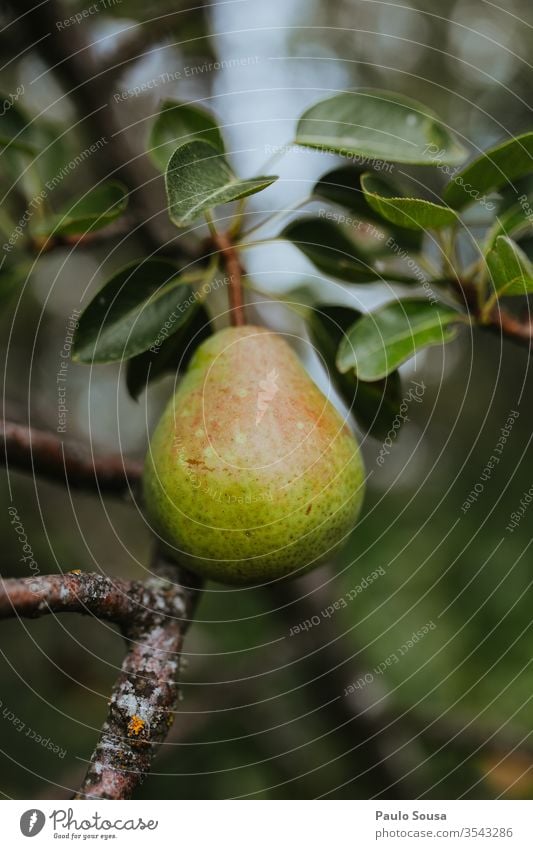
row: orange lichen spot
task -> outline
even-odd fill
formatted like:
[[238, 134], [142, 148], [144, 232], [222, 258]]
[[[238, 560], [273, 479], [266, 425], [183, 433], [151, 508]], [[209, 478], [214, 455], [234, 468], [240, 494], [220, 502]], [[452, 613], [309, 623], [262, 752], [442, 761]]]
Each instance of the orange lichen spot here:
[[70, 570], [70, 574], [79, 575], [82, 573], [82, 570], [78, 569], [72, 569], [74, 570]]
[[137, 715], [133, 715], [130, 720], [128, 726], [128, 736], [138, 736], [143, 729], [145, 724], [143, 719]]

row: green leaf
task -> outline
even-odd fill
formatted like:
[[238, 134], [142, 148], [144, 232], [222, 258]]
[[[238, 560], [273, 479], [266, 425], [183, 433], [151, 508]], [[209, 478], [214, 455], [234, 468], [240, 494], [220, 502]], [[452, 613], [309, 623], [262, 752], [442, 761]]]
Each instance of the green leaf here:
[[[323, 175], [314, 186], [313, 194], [317, 197], [350, 210], [360, 221], [375, 222], [383, 230], [384, 224], [382, 217], [368, 204], [361, 186], [362, 169], [355, 166], [342, 166]], [[385, 227], [401, 247], [414, 251], [418, 251], [422, 243], [422, 233], [387, 223]]]
[[164, 173], [169, 160], [175, 148], [187, 142], [201, 139], [210, 143], [220, 151], [224, 152], [224, 143], [218, 126], [213, 116], [205, 110], [197, 106], [169, 99], [163, 102], [159, 114], [152, 127], [149, 140], [149, 153], [156, 167]]
[[[526, 214], [522, 205], [518, 203], [507, 208], [498, 213], [492, 226], [487, 233], [484, 250], [486, 254], [493, 247], [498, 237], [502, 235], [518, 237], [528, 232], [531, 228], [531, 223]], [[528, 207], [533, 208], [533, 200], [528, 200]]]
[[454, 324], [463, 320], [464, 316], [455, 310], [442, 304], [432, 304], [427, 301], [418, 299], [405, 299], [387, 304], [368, 314], [355, 323], [341, 343], [337, 357], [337, 366], [343, 374], [353, 368], [360, 380], [373, 381], [383, 378], [422, 349], [450, 341], [456, 336], [458, 329]]
[[[38, 153], [38, 149], [33, 138], [33, 127], [35, 126], [19, 107], [15, 102], [8, 108], [0, 108], [0, 123], [0, 148], [9, 147], [10, 150], [15, 149], [27, 154], [32, 157]], [[8, 102], [10, 97], [3, 96], [2, 103]]]
[[376, 90], [360, 90], [336, 95], [319, 102], [306, 111], [299, 121], [295, 140], [297, 144], [325, 150], [333, 153], [396, 162], [425, 165], [434, 165], [430, 151], [439, 150], [439, 163], [460, 164], [467, 154], [464, 149], [429, 108], [413, 100], [394, 93]]
[[489, 149], [454, 176], [445, 189], [444, 198], [449, 205], [457, 209], [461, 209], [479, 199], [485, 194], [503, 187], [511, 181], [521, 177], [533, 171], [533, 132], [529, 132]]
[[347, 332], [361, 316], [360, 312], [351, 308], [336, 305], [318, 304], [310, 315], [309, 328], [312, 340], [323, 360], [333, 384], [360, 425], [374, 436], [383, 438], [390, 429], [392, 420], [399, 410], [401, 402], [401, 381], [399, 373], [395, 371], [385, 379], [370, 383], [359, 382], [353, 369], [341, 375], [336, 366], [336, 356], [339, 345]]
[[513, 240], [505, 236], [500, 236], [496, 239], [494, 247], [487, 256], [487, 262], [497, 296], [508, 296], [525, 295], [533, 292], [533, 267], [528, 257]]
[[186, 368], [196, 348], [212, 333], [212, 329], [207, 311], [203, 305], [195, 303], [187, 312], [185, 321], [174, 334], [165, 340], [157, 350], [148, 350], [130, 359], [127, 364], [126, 377], [128, 392], [135, 401], [143, 390], [147, 388], [148, 384], [169, 373], [182, 373]]
[[176, 226], [183, 227], [193, 222], [217, 205], [227, 203], [263, 190], [277, 180], [277, 176], [262, 176], [245, 180], [236, 177], [222, 153], [210, 143], [203, 141], [185, 143], [176, 149], [169, 160], [165, 177], [170, 218]]
[[85, 196], [71, 204], [67, 205], [51, 219], [44, 222], [37, 227], [35, 231], [38, 235], [60, 235], [65, 236], [86, 234], [104, 228], [121, 216], [127, 207], [128, 199], [128, 188], [117, 181], [109, 181], [87, 192]]
[[347, 282], [362, 283], [374, 281], [381, 278], [361, 253], [354, 241], [348, 237], [339, 225], [325, 218], [309, 217], [294, 220], [285, 227], [280, 236], [292, 242], [315, 266], [319, 270], [325, 274]]
[[177, 266], [166, 260], [148, 259], [130, 264], [112, 277], [104, 286], [82, 314], [74, 341], [73, 360], [84, 363], [107, 363], [125, 360], [160, 344], [179, 329], [186, 319], [188, 311], [196, 301], [185, 275], [180, 278]]
[[413, 277], [402, 274], [383, 261], [379, 267], [372, 265], [372, 257], [366, 254], [340, 225], [324, 217], [313, 216], [293, 220], [280, 232], [280, 237], [290, 241], [324, 274], [349, 283], [358, 284], [373, 282], [377, 280], [392, 280], [404, 283], [420, 282]]
[[410, 229], [438, 229], [456, 224], [458, 220], [457, 214], [451, 209], [423, 199], [400, 196], [387, 182], [371, 173], [366, 173], [361, 178], [361, 184], [367, 202], [372, 209], [386, 220], [398, 226]]

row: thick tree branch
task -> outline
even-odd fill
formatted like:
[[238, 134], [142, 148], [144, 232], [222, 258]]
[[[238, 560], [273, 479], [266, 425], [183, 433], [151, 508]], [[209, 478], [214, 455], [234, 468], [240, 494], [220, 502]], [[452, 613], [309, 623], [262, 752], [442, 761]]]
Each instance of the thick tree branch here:
[[187, 573], [178, 571], [177, 567], [166, 564], [157, 575], [143, 582], [130, 582], [94, 574], [72, 573], [19, 580], [10, 579], [0, 582], [0, 618], [20, 616], [35, 617], [52, 612], [77, 612], [89, 614], [119, 624], [129, 647], [110, 700], [108, 717], [103, 727], [100, 740], [92, 756], [86, 778], [77, 798], [125, 799], [130, 797], [149, 772], [152, 760], [160, 743], [164, 740], [172, 723], [178, 692], [176, 679], [183, 639], [199, 595], [200, 581]]
[[98, 457], [94, 458], [83, 448], [75, 444], [63, 442], [59, 435], [2, 420], [0, 435], [0, 463], [11, 469], [29, 472], [76, 489], [121, 495], [137, 485], [142, 473], [142, 464], [117, 455]]
[[111, 578], [95, 573], [83, 573], [79, 569], [62, 575], [37, 576], [33, 578], [0, 580], [0, 618], [24, 617], [33, 618], [54, 612], [73, 612], [90, 614], [100, 619], [109, 620], [126, 628], [131, 621], [138, 619], [140, 612], [152, 612], [157, 610], [161, 599], [161, 591], [159, 587], [152, 587], [149, 582], [127, 581], [116, 578]]
[[164, 740], [173, 721], [178, 695], [177, 675], [184, 636], [198, 599], [200, 584], [186, 573], [182, 573], [183, 585], [170, 583], [168, 579], [153, 579], [150, 589], [159, 594], [159, 609], [155, 612], [144, 611], [130, 621], [124, 631], [130, 646], [111, 696], [108, 717], [103, 727], [100, 740], [92, 756], [87, 774], [77, 798], [128, 799], [149, 772], [152, 760], [160, 743]]

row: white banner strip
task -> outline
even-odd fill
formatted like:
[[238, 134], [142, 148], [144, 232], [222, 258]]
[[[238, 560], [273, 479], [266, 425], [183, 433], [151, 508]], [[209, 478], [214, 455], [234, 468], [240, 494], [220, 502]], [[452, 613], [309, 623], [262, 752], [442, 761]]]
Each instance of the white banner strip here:
[[425, 801], [421, 802], [325, 801], [141, 801], [108, 802], [92, 801], [55, 802], [27, 800], [0, 802], [2, 828], [1, 844], [7, 848], [30, 845], [36, 848], [62, 845], [66, 840], [85, 845], [100, 845], [104, 842], [119, 847], [179, 847], [183, 849], [226, 849], [288, 849], [292, 846], [307, 849], [352, 846], [363, 849], [370, 846], [418, 849], [445, 847], [456, 849], [492, 846], [501, 849], [531, 849], [533, 842], [531, 821], [532, 803], [516, 801]]

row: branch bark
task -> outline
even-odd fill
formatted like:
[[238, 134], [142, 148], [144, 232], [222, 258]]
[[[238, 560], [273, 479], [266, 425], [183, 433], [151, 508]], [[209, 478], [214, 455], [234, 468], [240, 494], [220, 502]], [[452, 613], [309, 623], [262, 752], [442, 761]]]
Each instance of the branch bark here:
[[72, 573], [19, 580], [4, 580], [0, 586], [0, 618], [19, 616], [34, 617], [53, 612], [72, 612], [89, 613], [99, 618], [109, 620], [120, 626], [128, 647], [120, 674], [113, 688], [108, 714], [82, 786], [75, 798], [128, 799], [148, 774], [159, 744], [164, 740], [172, 723], [178, 696], [177, 674], [184, 636], [196, 605], [201, 587], [199, 580], [169, 563], [165, 563], [158, 570], [158, 574], [143, 582], [129, 582], [94, 574]]
[[142, 474], [142, 464], [117, 455], [93, 457], [81, 446], [63, 441], [58, 435], [11, 422], [3, 420], [0, 433], [0, 464], [8, 468], [32, 473], [74, 489], [119, 495], [126, 493], [137, 486]]

